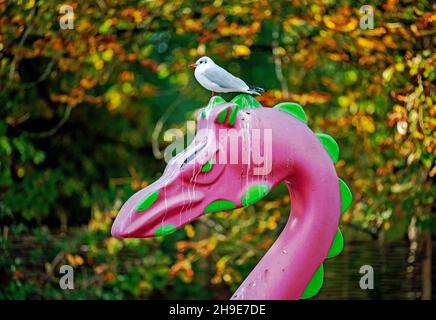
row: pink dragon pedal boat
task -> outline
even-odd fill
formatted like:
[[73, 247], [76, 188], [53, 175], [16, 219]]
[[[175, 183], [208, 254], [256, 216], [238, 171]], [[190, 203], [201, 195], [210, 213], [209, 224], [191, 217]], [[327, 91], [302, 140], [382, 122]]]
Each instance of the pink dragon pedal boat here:
[[324, 274], [323, 260], [338, 255], [343, 249], [344, 241], [338, 226], [341, 213], [345, 212], [351, 204], [352, 196], [348, 186], [336, 175], [335, 164], [339, 156], [339, 147], [333, 138], [326, 134], [316, 134], [307, 126], [307, 119], [302, 107], [295, 103], [283, 102], [272, 108], [264, 107], [250, 95], [239, 95], [229, 102], [218, 96], [212, 97], [208, 105], [197, 114], [197, 134], [188, 148], [170, 160], [162, 176], [156, 181], [133, 195], [122, 207], [112, 226], [112, 235], [116, 237], [131, 238], [162, 236], [172, 233], [184, 225], [209, 213], [249, 206], [261, 199], [279, 183], [284, 182], [288, 187], [292, 209], [285, 227], [275, 242], [233, 295], [231, 299], [294, 299], [314, 297], [322, 287]]

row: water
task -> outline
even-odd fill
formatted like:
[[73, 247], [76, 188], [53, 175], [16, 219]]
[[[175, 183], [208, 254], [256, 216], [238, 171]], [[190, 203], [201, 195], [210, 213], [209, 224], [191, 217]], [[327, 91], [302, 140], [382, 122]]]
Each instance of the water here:
[[[328, 260], [325, 264], [325, 274], [324, 285], [316, 299], [421, 299], [422, 289], [422, 260], [419, 251], [411, 245], [409, 241], [399, 241], [381, 244], [376, 241], [356, 241], [352, 242], [346, 242], [343, 253], [339, 256]], [[362, 265], [369, 265], [373, 267], [374, 273], [374, 290], [362, 290], [359, 285], [359, 281], [362, 276], [359, 272]], [[432, 278], [435, 279], [435, 269], [433, 266], [433, 274]], [[435, 261], [435, 255], [433, 250], [433, 261]], [[433, 240], [433, 248], [436, 243]]]
[[[414, 299], [421, 299], [423, 284], [423, 257], [420, 244], [407, 241], [399, 241], [382, 243], [374, 240], [360, 241], [347, 240], [342, 254], [326, 261], [324, 265], [325, 272], [324, 285], [320, 292], [314, 299], [399, 299], [403, 300]], [[11, 245], [4, 254], [0, 252], [4, 259], [14, 261], [20, 260], [20, 267], [25, 277], [20, 281], [39, 287], [56, 286], [57, 281], [52, 281], [57, 274], [47, 274], [45, 261], [52, 261], [55, 255], [59, 253], [53, 245], [48, 242], [43, 247], [29, 240], [17, 239], [11, 240]], [[363, 265], [373, 266], [374, 274], [374, 290], [362, 290], [358, 284], [363, 275], [358, 272]], [[130, 265], [142, 265], [144, 256], [139, 252], [129, 252], [124, 251], [119, 254], [118, 258]], [[226, 299], [233, 295], [229, 288], [210, 287], [216, 294], [215, 298]], [[188, 297], [175, 295], [174, 288], [168, 287], [157, 296], [162, 299], [169, 297], [183, 299]], [[119, 272], [127, 279], [134, 279], [130, 269], [120, 266]], [[433, 279], [433, 300], [435, 296], [436, 267], [432, 266], [432, 279], [426, 279], [427, 283]], [[30, 294], [27, 298], [36, 299], [45, 299], [50, 298], [40, 291], [40, 294]], [[87, 275], [92, 276], [93, 271], [88, 272], [81, 268], [80, 273], [84, 280], [88, 281]], [[30, 253], [39, 247], [38, 254], [31, 257]], [[9, 282], [11, 278], [7, 277], [0, 281], [0, 288], [3, 281]], [[151, 296], [139, 294], [141, 298], [154, 297], [153, 292]], [[432, 261], [436, 261], [436, 250], [434, 249]], [[196, 294], [192, 294], [188, 299], [195, 299]], [[433, 239], [433, 249], [436, 248], [436, 241]], [[205, 284], [209, 283], [210, 279], [204, 278]], [[85, 291], [92, 297], [92, 292]], [[123, 298], [129, 298], [128, 294]], [[81, 286], [82, 282], [76, 285]]]

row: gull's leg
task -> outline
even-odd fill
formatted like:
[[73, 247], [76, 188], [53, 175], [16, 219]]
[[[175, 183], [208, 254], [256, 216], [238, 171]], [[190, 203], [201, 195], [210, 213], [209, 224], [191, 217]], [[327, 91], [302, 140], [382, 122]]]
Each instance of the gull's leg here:
[[211, 94], [212, 98], [214, 95], [214, 91], [212, 91]]

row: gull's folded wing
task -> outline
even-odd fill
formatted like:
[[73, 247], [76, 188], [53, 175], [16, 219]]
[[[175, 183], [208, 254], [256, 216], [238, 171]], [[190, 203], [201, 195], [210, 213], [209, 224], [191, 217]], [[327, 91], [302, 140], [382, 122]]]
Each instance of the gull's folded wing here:
[[242, 80], [234, 76], [230, 73], [224, 69], [218, 66], [213, 66], [215, 67], [207, 68], [202, 74], [210, 81], [218, 85], [222, 88], [229, 89], [239, 90], [243, 91], [248, 89], [247, 84]]

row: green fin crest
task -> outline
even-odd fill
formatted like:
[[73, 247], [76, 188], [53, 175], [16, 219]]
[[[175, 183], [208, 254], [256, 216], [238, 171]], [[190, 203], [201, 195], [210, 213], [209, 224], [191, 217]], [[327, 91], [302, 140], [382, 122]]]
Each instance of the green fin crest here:
[[339, 178], [340, 189], [341, 201], [341, 213], [343, 213], [351, 206], [352, 198], [352, 194], [348, 186], [347, 185], [343, 180]]
[[218, 123], [224, 123], [227, 117], [228, 112], [228, 108], [224, 108], [218, 115], [216, 118], [215, 122]]
[[343, 250], [344, 246], [344, 239], [342, 234], [340, 230], [338, 229], [331, 247], [328, 253], [327, 258], [331, 258], [336, 256], [340, 254]]
[[230, 114], [228, 118], [228, 125], [230, 126], [234, 126], [235, 122], [239, 107], [240, 106], [236, 105], [232, 107], [231, 110]]
[[209, 101], [208, 105], [202, 110], [201, 115], [202, 118], [206, 118], [207, 115], [209, 111], [213, 109], [216, 106], [227, 102], [220, 96], [213, 96]]
[[333, 161], [333, 164], [337, 162], [339, 158], [339, 147], [337, 143], [330, 135], [322, 133], [318, 133], [316, 134], [321, 143], [322, 143], [329, 154]]
[[262, 107], [261, 103], [255, 99], [255, 98], [248, 94], [242, 94], [238, 95], [231, 100], [231, 102], [235, 103], [239, 108], [255, 108]]
[[287, 113], [302, 121], [306, 124], [307, 124], [307, 117], [303, 109], [299, 104], [292, 102], [282, 102], [273, 107], [274, 109], [278, 109]]
[[310, 298], [314, 296], [319, 292], [322, 287], [324, 279], [324, 268], [322, 263], [321, 265], [317, 270], [310, 281], [300, 298], [301, 299], [306, 299]]

